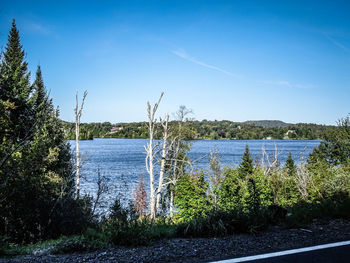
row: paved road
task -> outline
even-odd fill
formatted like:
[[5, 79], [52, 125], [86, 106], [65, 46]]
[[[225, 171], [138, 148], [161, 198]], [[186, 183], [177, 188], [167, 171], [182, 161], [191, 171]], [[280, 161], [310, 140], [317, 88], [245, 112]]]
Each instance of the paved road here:
[[350, 241], [344, 241], [346, 242], [341, 242], [317, 246], [298, 249], [266, 254], [248, 257], [239, 258], [220, 261], [217, 261], [217, 263], [237, 263], [241, 262], [254, 263], [294, 263], [305, 262], [310, 263], [314, 262], [321, 263], [350, 263]]

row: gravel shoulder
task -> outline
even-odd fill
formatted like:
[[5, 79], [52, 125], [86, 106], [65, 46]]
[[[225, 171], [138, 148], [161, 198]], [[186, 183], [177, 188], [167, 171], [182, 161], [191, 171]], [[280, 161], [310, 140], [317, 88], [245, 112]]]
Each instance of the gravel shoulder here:
[[315, 221], [306, 228], [302, 229], [282, 229], [277, 226], [272, 227], [262, 233], [255, 235], [242, 234], [219, 238], [177, 238], [158, 241], [149, 246], [138, 247], [134, 248], [123, 247], [119, 247], [85, 253], [60, 255], [22, 256], [11, 258], [4, 258], [0, 259], [0, 263], [7, 262], [45, 262], [49, 263], [62, 262], [150, 262], [206, 262], [210, 261], [277, 251], [316, 245], [340, 241], [350, 240], [350, 221], [346, 220], [339, 219], [326, 222]]

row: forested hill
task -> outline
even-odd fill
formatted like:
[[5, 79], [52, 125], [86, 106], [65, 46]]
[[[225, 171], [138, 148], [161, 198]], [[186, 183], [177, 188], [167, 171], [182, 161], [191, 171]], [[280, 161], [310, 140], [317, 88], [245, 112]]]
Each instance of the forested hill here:
[[251, 125], [261, 126], [265, 128], [272, 127], [287, 127], [293, 125], [293, 124], [282, 122], [284, 121], [276, 120], [250, 120], [245, 122], [244, 123], [244, 124]]
[[[187, 121], [185, 124], [187, 128], [187, 139], [322, 139], [326, 132], [336, 128], [335, 126], [330, 126], [300, 123], [296, 124], [290, 124], [280, 121], [272, 121], [268, 120], [258, 121], [234, 122], [225, 120], [221, 121], [210, 121], [204, 120], [202, 121]], [[82, 123], [80, 129], [81, 139], [106, 138], [148, 138], [148, 130], [145, 122], [123, 123], [112, 124], [108, 121], [103, 123]], [[75, 138], [75, 123], [64, 122], [65, 134], [66, 138], [71, 139]], [[169, 126], [177, 126], [177, 121], [172, 121]]]

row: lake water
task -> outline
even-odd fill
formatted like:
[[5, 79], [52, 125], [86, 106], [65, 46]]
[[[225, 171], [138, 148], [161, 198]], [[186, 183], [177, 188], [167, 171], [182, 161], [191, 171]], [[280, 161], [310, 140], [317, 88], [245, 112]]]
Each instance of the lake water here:
[[[93, 140], [80, 141], [80, 149], [82, 156], [82, 175], [85, 177], [81, 184], [81, 191], [93, 195], [96, 188], [96, 181], [98, 169], [102, 175], [108, 178], [110, 185], [115, 186], [113, 195], [117, 192], [124, 192], [123, 195], [131, 191], [137, 183], [140, 175], [143, 174], [147, 183], [147, 173], [145, 167], [145, 151], [144, 147], [149, 140], [143, 139], [95, 139]], [[238, 166], [240, 162], [247, 143], [251, 154], [254, 159], [261, 159], [263, 145], [267, 152], [272, 154], [275, 149], [275, 144], [280, 153], [279, 158], [282, 165], [283, 165], [288, 156], [289, 150], [297, 163], [299, 163], [301, 158], [306, 158], [313, 148], [319, 145], [320, 140], [200, 140], [198, 141], [193, 141], [192, 149], [189, 154], [191, 160], [201, 159], [194, 164], [194, 168], [208, 170], [209, 166], [208, 154], [216, 148], [221, 158], [221, 162], [222, 166]], [[70, 141], [72, 150], [75, 151], [75, 141]]]

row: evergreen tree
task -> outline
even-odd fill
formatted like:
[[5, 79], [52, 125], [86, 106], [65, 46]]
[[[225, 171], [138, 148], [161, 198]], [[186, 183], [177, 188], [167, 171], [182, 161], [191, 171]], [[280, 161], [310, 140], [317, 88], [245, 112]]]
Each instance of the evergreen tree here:
[[175, 204], [178, 211], [179, 219], [180, 222], [188, 222], [194, 219], [199, 218], [205, 216], [207, 212], [211, 209], [209, 205], [209, 201], [207, 195], [207, 193], [209, 186], [208, 182], [205, 180], [203, 171], [202, 173], [197, 173], [191, 176], [187, 174], [183, 175], [176, 186], [175, 195]]
[[219, 209], [226, 212], [241, 209], [243, 205], [242, 204], [242, 184], [240, 179], [238, 173], [237, 169], [233, 169], [226, 166], [223, 171], [223, 180], [219, 187], [218, 192], [218, 203]]
[[[58, 113], [54, 108], [51, 100], [48, 99], [43, 80], [40, 67], [38, 67], [34, 84], [34, 93], [33, 97], [36, 122], [38, 126], [29, 148], [28, 155], [28, 160], [31, 164], [30, 168], [25, 170], [26, 177], [33, 178], [33, 183], [31, 189], [32, 197], [36, 202], [30, 206], [36, 208], [37, 213], [29, 212], [33, 218], [32, 220], [36, 225], [40, 225], [41, 232], [34, 233], [30, 233], [38, 236], [47, 235], [50, 226], [51, 217], [54, 215], [55, 203], [63, 199], [71, 197], [74, 191], [74, 176], [69, 145], [64, 137], [62, 124], [58, 117]], [[29, 225], [29, 230], [33, 232], [33, 226]]]
[[328, 131], [324, 133], [322, 141], [317, 148], [315, 148], [309, 158], [308, 162], [311, 166], [315, 166], [318, 162], [325, 162], [331, 165], [340, 165], [349, 166], [350, 162], [350, 113], [344, 118], [340, 119], [338, 122], [338, 127]]
[[22, 219], [16, 217], [21, 208], [18, 202], [20, 200], [24, 200], [25, 193], [24, 189], [28, 184], [28, 178], [19, 175], [20, 171], [26, 170], [24, 164], [27, 157], [28, 143], [33, 134], [33, 118], [30, 97], [32, 89], [29, 82], [29, 74], [27, 70], [27, 62], [24, 60], [25, 54], [21, 45], [18, 31], [14, 20], [13, 20], [6, 47], [1, 61], [0, 72], [0, 109], [1, 119], [0, 138], [1, 142], [0, 147], [0, 184], [2, 188], [0, 192], [0, 232], [7, 230], [8, 233], [17, 228], [9, 223], [4, 223], [13, 220], [18, 222]]
[[32, 86], [34, 93], [32, 99], [32, 101], [34, 109], [35, 116], [37, 120], [40, 120], [51, 111], [52, 112], [53, 111], [52, 102], [48, 97], [44, 84], [44, 83], [40, 66], [38, 66], [35, 80]]
[[72, 216], [87, 214], [80, 208], [87, 203], [83, 200], [73, 200], [74, 184], [74, 177], [71, 159], [70, 147], [64, 137], [62, 123], [58, 118], [58, 110], [54, 110], [52, 102], [48, 97], [43, 81], [40, 67], [38, 67], [34, 84], [30, 85], [27, 64], [24, 60], [24, 52], [20, 43], [19, 35], [14, 20], [13, 22], [5, 52], [0, 65], [0, 120], [1, 124], [0, 133], [1, 142], [0, 148], [0, 235], [5, 235], [8, 239], [21, 242], [35, 240], [39, 238], [58, 235], [64, 231], [71, 233], [86, 225]]
[[253, 213], [256, 217], [258, 215], [261, 205], [260, 192], [256, 184], [256, 182], [253, 178], [249, 178], [248, 182], [248, 191], [249, 195], [247, 199], [248, 208], [252, 214]]
[[253, 164], [253, 160], [251, 157], [249, 150], [248, 144], [246, 144], [245, 150], [244, 154], [242, 158], [242, 162], [240, 164], [238, 168], [240, 178], [244, 178], [248, 175], [250, 175], [253, 173], [254, 169]]
[[294, 158], [293, 160], [292, 156], [290, 151], [289, 154], [285, 164], [285, 168], [287, 171], [288, 175], [292, 176], [296, 174], [296, 167], [294, 162]]
[[30, 76], [27, 67], [27, 63], [24, 59], [25, 57], [25, 53], [20, 42], [20, 38], [19, 33], [16, 27], [15, 20], [13, 20], [11, 29], [8, 37], [8, 41], [3, 56], [0, 69], [0, 100], [12, 106], [7, 108], [7, 112], [9, 119], [8, 124], [10, 125], [6, 135], [7, 140], [11, 140], [15, 143], [18, 143], [28, 136], [32, 126], [33, 126], [33, 116], [31, 110], [31, 102], [30, 97], [32, 89], [30, 83]]

